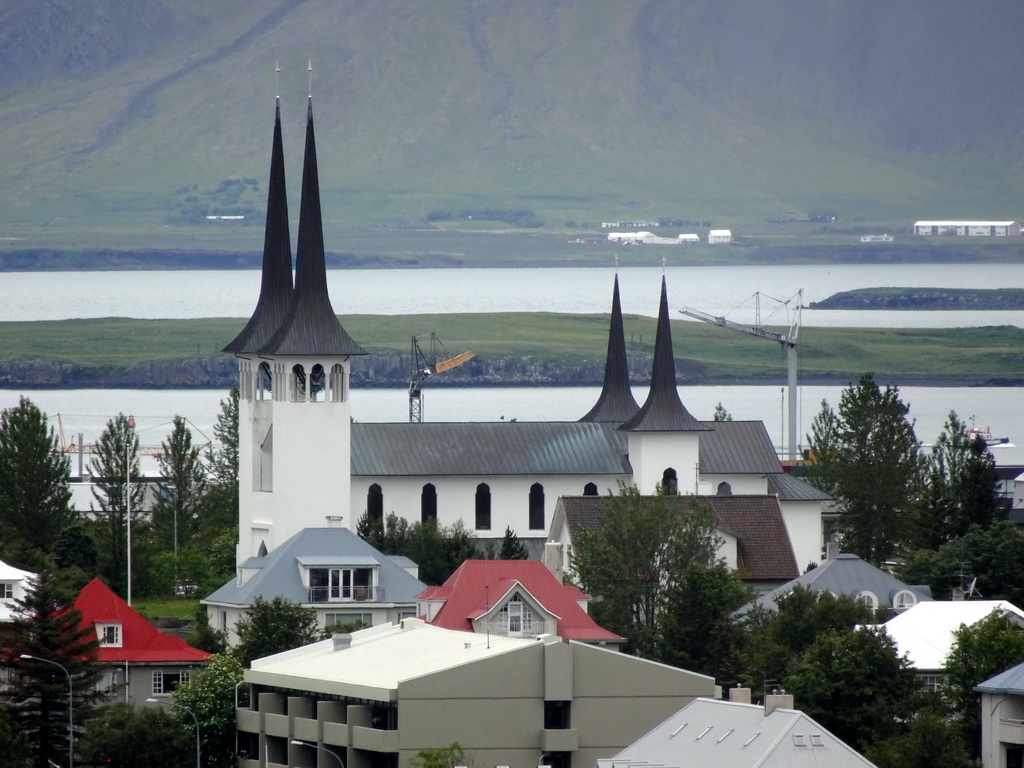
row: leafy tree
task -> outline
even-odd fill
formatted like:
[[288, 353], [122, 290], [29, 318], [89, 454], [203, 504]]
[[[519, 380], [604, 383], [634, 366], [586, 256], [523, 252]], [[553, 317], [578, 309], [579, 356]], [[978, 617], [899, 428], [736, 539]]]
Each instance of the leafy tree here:
[[500, 546], [497, 551], [495, 559], [502, 560], [525, 560], [529, 558], [528, 553], [525, 546], [512, 529], [507, 527]]
[[86, 734], [80, 745], [79, 756], [82, 763], [120, 768], [163, 768], [167, 766], [188, 766], [195, 762], [194, 724], [190, 721], [190, 728], [186, 731], [166, 707], [134, 707], [122, 701], [105, 708], [90, 720]]
[[[96, 663], [97, 639], [92, 626], [81, 626], [81, 613], [73, 607], [73, 598], [59, 589], [53, 574], [43, 571], [33, 582], [25, 597], [14, 601], [13, 615], [3, 653], [4, 665], [18, 670], [0, 690], [0, 698], [15, 730], [27, 737], [31, 745], [33, 766], [46, 768], [48, 760], [66, 764], [69, 745], [68, 675], [71, 681], [76, 731], [96, 699], [95, 686], [102, 672]], [[22, 654], [36, 658], [22, 659]]]
[[[98, 455], [90, 462], [93, 479], [93, 495], [100, 508], [95, 512], [94, 537], [97, 543], [100, 562], [100, 572], [106, 582], [122, 597], [127, 594], [127, 547], [128, 525], [132, 526], [132, 537], [140, 541], [145, 530], [140, 525], [140, 512], [145, 496], [145, 485], [139, 481], [138, 438], [132, 421], [122, 413], [109, 421], [97, 444]], [[133, 564], [133, 578], [139, 562], [136, 558]], [[125, 487], [130, 484], [130, 493]], [[129, 521], [129, 502], [131, 517]]]
[[1018, 605], [1024, 603], [1024, 570], [1019, 566], [1024, 560], [1024, 533], [1007, 520], [993, 524], [987, 531], [976, 525], [970, 528], [964, 536], [941, 545], [937, 550], [917, 550], [909, 552], [903, 564], [896, 570], [904, 583], [929, 585], [935, 597], [949, 599], [954, 588], [969, 589], [973, 581], [976, 594], [989, 599], [1004, 599]]
[[213, 428], [214, 442], [208, 451], [206, 459], [209, 467], [209, 479], [205, 491], [203, 514], [199, 524], [205, 538], [209, 538], [211, 529], [214, 535], [225, 529], [236, 530], [239, 512], [238, 488], [239, 422], [239, 391], [237, 386], [232, 386], [226, 399], [221, 401], [217, 421]]
[[657, 657], [659, 625], [669, 589], [674, 579], [690, 566], [707, 567], [713, 564], [720, 541], [711, 510], [690, 497], [663, 495], [659, 487], [654, 496], [644, 497], [635, 486], [620, 484], [619, 493], [608, 495], [602, 525], [595, 530], [583, 531], [576, 544], [573, 567], [575, 579], [585, 591], [600, 599], [592, 605], [595, 620], [602, 626], [626, 638], [631, 651], [646, 658]]
[[844, 549], [875, 565], [902, 552], [912, 533], [911, 516], [921, 486], [923, 462], [912, 421], [908, 420], [909, 407], [900, 400], [898, 388], [889, 386], [881, 390], [870, 374], [864, 374], [856, 386], [851, 385], [842, 393], [837, 417], [833, 419], [827, 412], [827, 403], [815, 420], [809, 440], [815, 459], [821, 466], [809, 479], [835, 495], [840, 503], [839, 527]]
[[689, 566], [669, 584], [666, 591], [664, 611], [660, 624], [660, 647], [659, 660], [674, 666], [713, 676], [725, 687], [738, 682], [742, 666], [742, 633], [732, 618], [732, 613], [753, 598], [753, 592], [720, 560], [709, 567]]
[[987, 529], [1000, 517], [997, 490], [998, 478], [993, 457], [983, 439], [972, 439], [965, 423], [960, 420], [955, 412], [951, 410], [928, 458], [926, 484], [920, 499], [918, 517], [918, 545], [933, 549], [965, 534], [973, 523]]
[[176, 584], [179, 576], [178, 559], [180, 548], [187, 544], [197, 532], [201, 504], [206, 482], [206, 472], [201, 460], [199, 448], [193, 447], [191, 432], [183, 417], [175, 416], [172, 431], [166, 442], [162, 442], [162, 452], [158, 459], [162, 478], [157, 482], [158, 498], [151, 511], [154, 538], [158, 549], [173, 551]]
[[[191, 710], [202, 725], [201, 742], [204, 765], [208, 768], [232, 768], [235, 764], [235, 727], [236, 690], [240, 695], [248, 695], [245, 686], [237, 687], [243, 678], [243, 666], [236, 653], [219, 653], [211, 657], [203, 668], [192, 673], [189, 685], [178, 687], [172, 694], [174, 702]], [[187, 712], [177, 707], [172, 710], [178, 716], [179, 723], [193, 733], [194, 724]]]
[[872, 622], [875, 617], [868, 607], [847, 595], [836, 596], [826, 591], [816, 593], [804, 587], [798, 586], [777, 600], [776, 610], [754, 609], [743, 618], [747, 650], [747, 666], [748, 682], [753, 689], [759, 690], [766, 680], [780, 684], [792, 671], [806, 651], [824, 634], [852, 631], [858, 625]]
[[973, 691], [974, 687], [988, 678], [1024, 661], [1024, 631], [1007, 616], [999, 612], [994, 612], [973, 626], [962, 625], [955, 633], [955, 639], [946, 661], [946, 676], [942, 690], [949, 701], [955, 718], [960, 725], [962, 735], [972, 755], [977, 757], [980, 752], [980, 724], [979, 713], [980, 697]]
[[864, 753], [867, 758], [880, 768], [973, 768], [976, 764], [969, 756], [965, 745], [956, 727], [943, 714], [929, 710], [919, 712], [911, 719], [905, 732], [890, 737], [868, 747]]
[[197, 604], [193, 617], [194, 619], [193, 628], [187, 639], [189, 645], [214, 654], [223, 653], [227, 648], [227, 636], [225, 631], [215, 629], [210, 625], [208, 613], [202, 604]]
[[714, 409], [713, 416], [713, 421], [717, 422], [726, 421], [732, 421], [733, 419], [731, 414], [723, 405], [719, 400]]
[[59, 443], [54, 429], [48, 426], [46, 416], [27, 398], [21, 396], [18, 407], [0, 411], [0, 498], [0, 525], [5, 532], [0, 548], [4, 560], [33, 569], [40, 569], [51, 565], [54, 546], [66, 529], [76, 521], [76, 515], [71, 505], [71, 494], [67, 480], [70, 470], [68, 457], [59, 451]]
[[458, 766], [468, 764], [466, 753], [457, 741], [445, 747], [420, 750], [412, 760], [412, 764], [418, 768], [454, 768]]
[[319, 630], [314, 610], [277, 596], [268, 601], [258, 596], [241, 620], [235, 626], [240, 641], [235, 650], [241, 663], [246, 667], [250, 666], [253, 659], [260, 658], [309, 644], [319, 639]]
[[855, 749], [862, 752], [872, 744], [900, 733], [901, 725], [914, 711], [919, 687], [916, 675], [907, 658], [898, 656], [895, 643], [883, 630], [862, 628], [854, 631], [840, 632], [830, 631], [818, 637], [808, 649], [784, 683], [787, 690], [793, 693], [802, 710]]
[[408, 539], [405, 552], [400, 552], [416, 562], [419, 568], [419, 578], [427, 584], [436, 585], [442, 584], [465, 560], [478, 558], [480, 554], [473, 533], [468, 530], [461, 520], [450, 526], [440, 526], [433, 519], [423, 522], [418, 522], [409, 527]]

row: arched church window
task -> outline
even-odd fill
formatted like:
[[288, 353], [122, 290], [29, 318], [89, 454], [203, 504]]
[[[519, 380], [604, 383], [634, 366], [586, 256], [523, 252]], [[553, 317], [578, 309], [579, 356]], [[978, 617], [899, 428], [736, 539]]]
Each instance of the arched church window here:
[[542, 484], [538, 483], [534, 483], [530, 488], [529, 497], [529, 528], [533, 530], [544, 529], [544, 489]]
[[670, 467], [664, 470], [661, 485], [661, 491], [663, 495], [678, 495], [678, 482], [676, 470]]
[[585, 496], [598, 496], [598, 489], [596, 484], [592, 482], [588, 482], [584, 487], [583, 494]]
[[307, 387], [305, 368], [300, 364], [296, 364], [292, 369], [292, 402], [300, 402], [306, 400], [306, 385]]
[[376, 483], [369, 485], [367, 496], [367, 516], [369, 520], [383, 521], [383, 495], [381, 486]]
[[731, 485], [727, 482], [723, 481], [717, 487], [717, 495], [724, 496], [728, 495], [732, 495]]
[[491, 492], [487, 483], [481, 483], [476, 487], [475, 502], [475, 526], [476, 530], [491, 530]]
[[330, 393], [329, 397], [332, 402], [343, 402], [345, 398], [345, 374], [344, 367], [340, 364], [334, 364], [331, 369], [329, 389]]
[[322, 365], [316, 363], [310, 371], [310, 400], [315, 402], [322, 400], [322, 394], [325, 388], [326, 380], [324, 369]]
[[421, 494], [421, 522], [437, 521], [437, 495], [435, 486], [431, 483], [427, 483], [423, 487]]
[[261, 362], [258, 368], [256, 386], [256, 399], [261, 400], [266, 399], [266, 395], [272, 391], [272, 375], [270, 365], [266, 362]]

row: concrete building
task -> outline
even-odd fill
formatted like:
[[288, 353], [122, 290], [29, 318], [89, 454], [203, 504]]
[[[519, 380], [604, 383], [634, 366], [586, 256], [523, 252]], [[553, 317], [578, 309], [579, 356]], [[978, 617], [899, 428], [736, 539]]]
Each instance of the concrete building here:
[[981, 731], [981, 757], [983, 768], [1017, 768], [1024, 765], [1024, 664], [1020, 664], [990, 678], [977, 685], [973, 690], [981, 695], [980, 717]]
[[949, 235], [975, 237], [985, 237], [989, 236], [1002, 237], [1016, 235], [1020, 235], [1020, 228], [1012, 221], [944, 220], [946, 221], [917, 221], [914, 225], [914, 234], [926, 236], [937, 235]]
[[457, 741], [477, 766], [581, 768], [624, 748], [658, 722], [697, 697], [715, 695], [714, 679], [578, 642], [565, 643], [550, 634], [528, 639], [476, 634], [433, 627], [417, 619], [406, 619], [400, 626], [372, 628], [255, 661], [243, 678], [251, 687], [251, 706], [237, 710], [240, 747], [248, 756], [239, 761], [240, 768], [312, 768], [329, 762], [318, 762], [319, 752], [330, 751], [349, 768], [410, 768], [420, 750], [445, 747]]
[[708, 244], [727, 244], [733, 242], [733, 238], [731, 230], [710, 230], [708, 237]]

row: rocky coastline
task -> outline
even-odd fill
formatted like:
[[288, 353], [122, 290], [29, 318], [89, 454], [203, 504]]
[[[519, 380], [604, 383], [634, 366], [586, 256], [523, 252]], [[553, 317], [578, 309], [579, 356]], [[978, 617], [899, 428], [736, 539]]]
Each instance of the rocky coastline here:
[[959, 289], [937, 288], [869, 288], [838, 292], [819, 302], [810, 302], [809, 309], [834, 310], [974, 311], [1024, 310], [1024, 289]]

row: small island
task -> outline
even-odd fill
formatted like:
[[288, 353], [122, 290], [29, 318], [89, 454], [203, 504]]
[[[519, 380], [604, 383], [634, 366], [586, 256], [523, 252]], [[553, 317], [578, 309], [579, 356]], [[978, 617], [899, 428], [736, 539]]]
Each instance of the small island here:
[[915, 310], [919, 311], [1024, 310], [1024, 289], [1009, 288], [1003, 289], [971, 289], [883, 287], [879, 288], [867, 288], [840, 292], [832, 295], [822, 301], [809, 303], [809, 309], [838, 310]]

